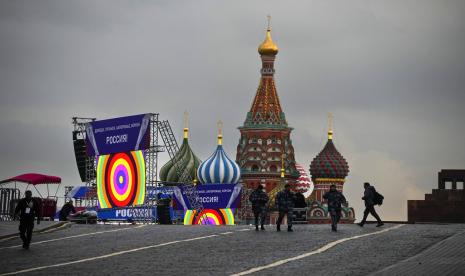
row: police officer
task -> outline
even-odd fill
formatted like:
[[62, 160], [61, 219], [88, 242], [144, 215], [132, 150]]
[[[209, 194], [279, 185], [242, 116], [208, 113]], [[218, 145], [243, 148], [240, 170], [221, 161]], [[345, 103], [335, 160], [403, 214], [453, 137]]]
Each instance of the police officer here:
[[377, 222], [377, 227], [380, 227], [384, 225], [384, 224], [377, 213], [374, 207], [375, 203], [375, 195], [376, 191], [374, 187], [372, 186], [367, 182], [365, 182], [364, 185], [364, 195], [361, 199], [365, 201], [365, 206], [364, 215], [362, 220], [358, 225], [362, 227], [363, 227], [366, 221], [368, 214], [372, 214], [376, 219], [378, 223]]
[[32, 197], [32, 192], [28, 190], [25, 193], [25, 198], [21, 199], [18, 203], [15, 209], [15, 218], [19, 213], [20, 221], [19, 229], [20, 233], [20, 236], [23, 242], [23, 248], [28, 249], [31, 241], [33, 228], [34, 228], [34, 218], [37, 217], [37, 224], [40, 224], [40, 210], [38, 202]]
[[251, 194], [249, 198], [250, 203], [251, 202], [252, 206], [252, 210], [254, 214], [255, 220], [256, 231], [260, 230], [259, 229], [258, 224], [260, 218], [260, 220], [261, 230], [265, 230], [264, 226], [266, 215], [266, 205], [269, 199], [268, 195], [263, 191], [263, 187], [262, 185], [258, 185], [258, 186]]
[[327, 200], [328, 208], [331, 218], [331, 223], [332, 231], [336, 232], [337, 230], [337, 223], [339, 222], [341, 215], [342, 204], [347, 202], [343, 194], [337, 190], [335, 185], [331, 185], [330, 190], [323, 195], [323, 198]]
[[277, 231], [281, 231], [280, 226], [283, 219], [286, 214], [287, 216], [288, 232], [293, 232], [292, 228], [292, 224], [293, 210], [295, 202], [295, 196], [293, 192], [291, 192], [289, 183], [288, 185], [287, 183], [284, 190], [279, 192], [276, 197], [276, 203], [279, 214], [277, 222]]

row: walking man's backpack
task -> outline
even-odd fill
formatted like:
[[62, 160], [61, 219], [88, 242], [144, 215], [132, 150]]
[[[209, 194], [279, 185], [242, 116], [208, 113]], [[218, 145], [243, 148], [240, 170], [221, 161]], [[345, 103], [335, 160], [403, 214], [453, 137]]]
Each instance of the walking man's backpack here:
[[376, 191], [374, 192], [374, 196], [373, 203], [376, 205], [382, 205], [384, 198], [384, 196], [383, 196]]

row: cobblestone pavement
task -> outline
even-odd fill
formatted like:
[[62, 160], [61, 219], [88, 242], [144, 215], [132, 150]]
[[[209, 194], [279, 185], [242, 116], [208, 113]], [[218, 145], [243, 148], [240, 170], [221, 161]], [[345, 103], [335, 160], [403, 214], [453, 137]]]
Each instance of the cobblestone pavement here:
[[[0, 222], [0, 240], [2, 239], [18, 233], [19, 221], [4, 221]], [[35, 232], [39, 231], [63, 224], [62, 222], [50, 221], [41, 221], [41, 222], [38, 226], [35, 222], [34, 225], [34, 230]]]
[[[256, 232], [249, 226], [171, 226], [149, 225], [142, 226], [88, 225], [74, 225], [56, 232], [34, 235], [30, 250], [24, 250], [18, 247], [19, 239], [0, 242], [0, 274], [32, 268], [44, 267], [27, 273], [32, 275], [85, 274], [114, 275], [137, 275], [150, 274], [179, 275], [229, 275], [313, 251], [333, 241], [379, 231], [373, 224], [362, 228], [355, 225], [341, 225], [338, 233], [331, 232], [328, 225], [296, 225], [293, 233], [284, 232], [276, 233], [272, 227], [267, 227], [267, 231]], [[465, 225], [408, 225], [383, 233], [343, 242], [322, 253], [257, 272], [256, 275], [367, 275], [400, 262], [417, 254], [436, 243], [465, 230]], [[388, 224], [384, 228], [393, 226]]]
[[417, 255], [381, 270], [373, 274], [374, 276], [389, 275], [465, 275], [465, 230], [438, 243]]

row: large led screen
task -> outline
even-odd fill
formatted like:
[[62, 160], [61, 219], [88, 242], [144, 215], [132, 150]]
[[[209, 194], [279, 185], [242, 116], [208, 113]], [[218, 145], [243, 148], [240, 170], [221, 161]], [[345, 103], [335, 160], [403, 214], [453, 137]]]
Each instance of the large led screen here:
[[142, 151], [130, 151], [98, 156], [97, 169], [97, 193], [100, 208], [108, 208], [132, 206], [140, 205], [144, 203], [146, 186], [146, 172], [144, 156]]

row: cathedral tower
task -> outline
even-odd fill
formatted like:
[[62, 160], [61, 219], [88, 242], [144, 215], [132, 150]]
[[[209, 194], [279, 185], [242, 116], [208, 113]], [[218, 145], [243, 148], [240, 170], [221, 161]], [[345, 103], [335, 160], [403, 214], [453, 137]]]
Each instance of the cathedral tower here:
[[246, 188], [253, 188], [260, 184], [264, 185], [267, 191], [271, 191], [281, 180], [282, 156], [284, 156], [284, 182], [294, 185], [300, 175], [296, 169], [295, 164], [294, 150], [290, 136], [292, 129], [288, 125], [278, 97], [274, 77], [274, 62], [279, 50], [277, 46], [272, 40], [269, 20], [264, 42], [259, 45], [258, 50], [262, 61], [261, 76], [258, 88], [250, 110], [247, 115], [243, 126], [239, 127], [241, 135], [237, 149], [237, 153], [236, 160], [241, 168], [242, 180]]

